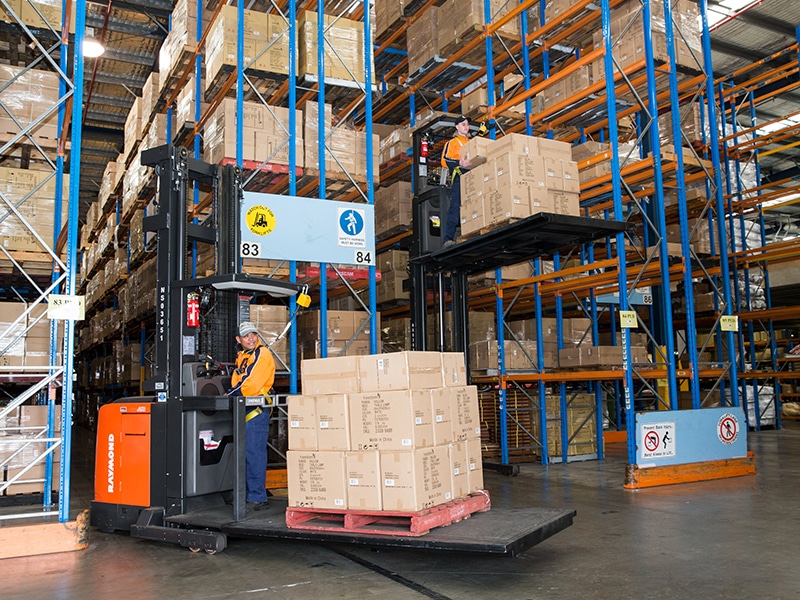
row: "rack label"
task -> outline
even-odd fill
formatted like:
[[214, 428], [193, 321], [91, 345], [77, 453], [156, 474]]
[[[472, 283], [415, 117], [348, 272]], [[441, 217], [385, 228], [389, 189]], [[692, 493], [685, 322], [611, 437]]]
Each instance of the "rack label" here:
[[738, 316], [720, 316], [720, 327], [721, 331], [731, 331], [735, 332], [739, 331], [739, 325]]
[[53, 320], [84, 320], [85, 316], [85, 297], [74, 295], [63, 295], [51, 294], [48, 298], [47, 318]]
[[638, 322], [637, 315], [636, 311], [620, 311], [620, 327], [628, 329], [634, 329], [638, 327]]

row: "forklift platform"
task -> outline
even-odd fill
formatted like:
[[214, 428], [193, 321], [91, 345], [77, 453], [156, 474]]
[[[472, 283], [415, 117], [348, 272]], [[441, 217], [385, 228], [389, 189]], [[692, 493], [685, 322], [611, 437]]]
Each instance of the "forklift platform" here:
[[375, 547], [444, 551], [513, 557], [521, 554], [530, 548], [572, 525], [577, 511], [570, 509], [526, 508], [512, 509], [494, 508], [449, 526], [433, 529], [427, 534], [419, 537], [374, 534], [327, 531], [288, 528], [285, 521], [287, 502], [285, 498], [271, 497], [269, 509], [251, 513], [244, 519], [237, 522], [232, 520], [232, 506], [226, 506], [192, 512], [166, 518], [167, 523], [186, 528], [217, 530], [231, 537], [263, 538], [363, 545]]

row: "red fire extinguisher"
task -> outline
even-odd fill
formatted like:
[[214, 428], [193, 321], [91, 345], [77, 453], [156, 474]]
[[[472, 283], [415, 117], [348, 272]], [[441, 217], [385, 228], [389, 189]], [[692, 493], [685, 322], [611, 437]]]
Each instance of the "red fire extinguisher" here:
[[421, 139], [420, 155], [422, 157], [428, 157], [429, 143], [427, 136], [426, 136]]
[[195, 328], [200, 326], [199, 316], [200, 314], [199, 301], [199, 295], [193, 292], [187, 295], [187, 314], [186, 321], [187, 327]]

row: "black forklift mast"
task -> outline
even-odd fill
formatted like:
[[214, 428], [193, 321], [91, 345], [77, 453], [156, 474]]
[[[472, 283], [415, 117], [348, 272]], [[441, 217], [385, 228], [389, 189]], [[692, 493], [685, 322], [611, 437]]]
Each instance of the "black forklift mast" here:
[[[233, 520], [244, 518], [244, 413], [248, 399], [224, 396], [228, 384], [223, 376], [215, 377], [208, 393], [208, 381], [201, 375], [200, 356], [214, 354], [213, 359], [218, 365], [231, 364], [235, 356], [233, 341], [242, 318], [239, 295], [271, 294], [277, 296], [295, 295], [301, 286], [281, 280], [251, 277], [240, 272], [238, 251], [240, 244], [239, 214], [241, 203], [241, 172], [239, 167], [213, 165], [191, 158], [185, 148], [166, 145], [144, 151], [141, 158], [142, 164], [156, 169], [158, 213], [144, 219], [144, 231], [155, 233], [157, 241], [156, 272], [157, 285], [154, 357], [154, 375], [143, 383], [144, 393], [153, 395], [153, 450], [151, 476], [152, 508], [145, 511], [131, 531], [137, 536], [152, 539], [187, 535], [176, 529], [163, 527], [164, 518], [229, 502], [233, 504]], [[198, 449], [198, 429], [213, 425], [230, 432], [224, 441], [234, 449], [216, 471], [203, 451]], [[187, 324], [188, 296], [199, 291], [216, 294], [215, 308], [201, 340], [201, 328]], [[187, 262], [192, 242], [216, 245], [215, 276], [192, 278]], [[209, 223], [192, 223], [187, 219], [192, 182], [210, 189], [212, 194], [212, 211]], [[219, 549], [219, 540], [211, 539], [212, 547]]]
[[[425, 256], [442, 250], [442, 237], [446, 227], [450, 193], [450, 178], [446, 168], [441, 167], [441, 159], [445, 143], [454, 136], [457, 116], [443, 115], [414, 130], [412, 138], [413, 165], [412, 184], [414, 195], [412, 202], [412, 239], [409, 258]], [[468, 338], [467, 307], [467, 277], [458, 273], [432, 272], [424, 267], [424, 263], [417, 261], [409, 264], [411, 279], [410, 302], [411, 308], [412, 348], [416, 350], [436, 349], [440, 351], [449, 350], [463, 353], [468, 361], [467, 342]], [[446, 304], [448, 293], [452, 303], [453, 326], [452, 347], [446, 349], [444, 336]], [[436, 339], [432, 346], [429, 341], [428, 302], [428, 292], [432, 289], [434, 294], [433, 322]], [[476, 126], [470, 126], [473, 135], [480, 129]]]

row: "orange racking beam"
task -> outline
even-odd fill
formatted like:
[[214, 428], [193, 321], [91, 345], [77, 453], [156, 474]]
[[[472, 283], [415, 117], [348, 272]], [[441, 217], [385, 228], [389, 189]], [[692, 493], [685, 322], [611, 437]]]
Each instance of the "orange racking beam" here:
[[[741, 191], [742, 195], [747, 194], [753, 193], [767, 189], [771, 189], [778, 185], [783, 185], [791, 182], [794, 179], [790, 177], [784, 179], [775, 181], [768, 184], [746, 189]], [[727, 194], [722, 197], [725, 199], [729, 199], [738, 196], [740, 193], [736, 192], [738, 193]]]
[[779, 199], [784, 196], [794, 193], [797, 193], [798, 187], [791, 188], [783, 188], [764, 194], [732, 202], [731, 205], [731, 209], [735, 212], [745, 211], [745, 210], [759, 207], [763, 203]]
[[715, 85], [718, 85], [736, 77], [765, 64], [788, 53], [795, 52], [798, 50], [798, 43], [794, 42], [788, 46], [768, 56], [749, 64], [734, 71], [725, 76], [719, 78], [715, 81]]

